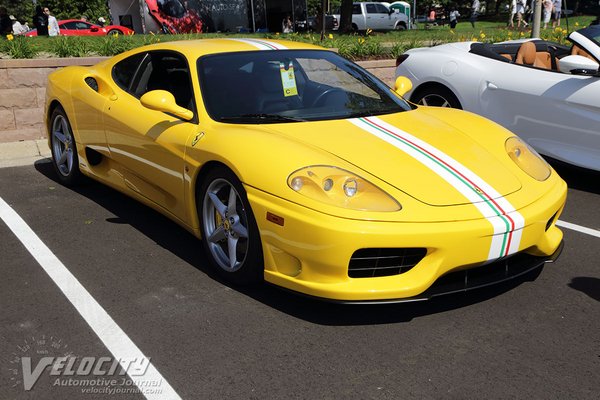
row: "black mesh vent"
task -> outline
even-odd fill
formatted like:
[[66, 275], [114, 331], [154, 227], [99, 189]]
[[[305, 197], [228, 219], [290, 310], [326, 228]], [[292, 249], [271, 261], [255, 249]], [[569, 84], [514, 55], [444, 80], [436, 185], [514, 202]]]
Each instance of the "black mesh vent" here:
[[396, 275], [406, 272], [416, 265], [425, 256], [427, 252], [425, 248], [373, 248], [371, 249], [361, 249], [356, 251], [353, 255], [350, 260], [348, 273], [350, 277], [355, 278], [378, 277]]
[[96, 80], [94, 78], [90, 77], [86, 77], [85, 80], [86, 84], [91, 88], [97, 92], [98, 92], [98, 84]]

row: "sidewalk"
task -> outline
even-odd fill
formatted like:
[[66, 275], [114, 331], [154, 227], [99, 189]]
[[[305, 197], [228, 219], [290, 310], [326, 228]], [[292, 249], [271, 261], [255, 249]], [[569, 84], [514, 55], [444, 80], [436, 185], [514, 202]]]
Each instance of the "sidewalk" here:
[[0, 143], [0, 168], [12, 167], [30, 165], [39, 160], [47, 159], [51, 156], [51, 152], [48, 146], [46, 139], [40, 139], [38, 140], [31, 140], [15, 142]]

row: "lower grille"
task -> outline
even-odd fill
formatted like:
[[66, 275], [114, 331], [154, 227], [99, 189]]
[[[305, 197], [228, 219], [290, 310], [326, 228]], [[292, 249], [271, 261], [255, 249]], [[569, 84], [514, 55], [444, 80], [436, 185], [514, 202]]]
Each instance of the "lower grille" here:
[[408, 271], [424, 258], [427, 252], [425, 248], [372, 248], [357, 250], [352, 256], [349, 263], [348, 273], [349, 277], [358, 278], [379, 277], [397, 275]]

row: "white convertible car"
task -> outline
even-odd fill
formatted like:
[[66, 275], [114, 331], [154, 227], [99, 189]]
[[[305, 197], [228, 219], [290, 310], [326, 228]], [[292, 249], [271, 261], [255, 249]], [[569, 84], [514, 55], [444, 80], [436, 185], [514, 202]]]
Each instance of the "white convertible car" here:
[[577, 166], [600, 171], [600, 26], [596, 25], [571, 33], [568, 37], [571, 47], [538, 39], [516, 40], [493, 44], [473, 42], [450, 43], [433, 47], [412, 49], [397, 58], [396, 76], [407, 76], [413, 82], [413, 89], [405, 95], [409, 101], [422, 105], [461, 108], [484, 116], [495, 121], [519, 135], [542, 154]]

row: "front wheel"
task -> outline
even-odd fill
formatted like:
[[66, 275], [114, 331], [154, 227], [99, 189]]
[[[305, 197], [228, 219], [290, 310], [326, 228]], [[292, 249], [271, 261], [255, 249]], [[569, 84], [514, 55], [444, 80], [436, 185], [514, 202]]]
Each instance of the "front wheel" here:
[[431, 87], [419, 90], [411, 97], [411, 101], [419, 105], [438, 107], [446, 107], [462, 109], [460, 102], [454, 94], [448, 89], [444, 87]]
[[264, 272], [264, 267], [261, 243], [259, 231], [244, 189], [238, 178], [229, 170], [223, 167], [218, 167], [208, 172], [199, 188], [198, 197], [198, 208], [203, 238], [202, 242], [204, 249], [217, 273], [225, 279], [233, 283], [243, 285], [257, 284], [263, 280]]
[[76, 144], [68, 118], [65, 112], [60, 106], [53, 110], [49, 123], [49, 129], [52, 158], [52, 163], [59, 179], [61, 183], [67, 186], [71, 186], [75, 185], [81, 181], [82, 177], [79, 167], [79, 163]]

